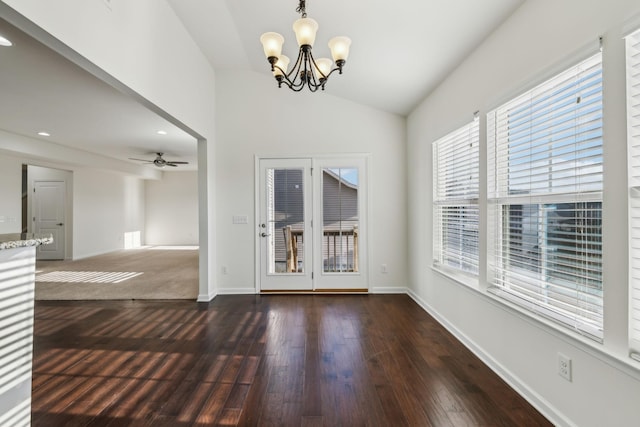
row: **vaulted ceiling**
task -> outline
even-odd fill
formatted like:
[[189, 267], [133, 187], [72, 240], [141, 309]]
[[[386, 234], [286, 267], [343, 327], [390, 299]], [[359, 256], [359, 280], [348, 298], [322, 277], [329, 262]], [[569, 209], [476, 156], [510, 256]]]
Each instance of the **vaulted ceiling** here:
[[[320, 23], [313, 51], [316, 57], [330, 57], [327, 42], [334, 36], [344, 35], [352, 39], [351, 52], [342, 77], [332, 76], [326, 89], [329, 93], [386, 111], [406, 115], [503, 21], [525, 0], [405, 0], [397, 1], [379, 0], [357, 1], [333, 0], [306, 0], [307, 15]], [[259, 39], [262, 33], [272, 31], [282, 34], [286, 40], [282, 51], [294, 61], [297, 55], [297, 45], [291, 24], [300, 16], [295, 12], [299, 0], [190, 0], [168, 0], [196, 42], [215, 68], [249, 69], [266, 74], [270, 73]]]
[[[333, 75], [327, 85], [327, 93], [388, 112], [406, 115], [503, 21], [525, 0], [421, 0], [383, 1], [306, 0], [307, 15], [320, 23], [314, 50], [315, 57], [330, 56], [327, 41], [334, 36], [345, 35], [352, 39], [351, 53], [342, 76]], [[124, 94], [76, 66], [0, 18], [0, 34], [12, 39], [14, 47], [0, 47], [0, 129], [19, 134], [77, 148], [125, 161], [130, 157], [152, 159], [157, 151], [166, 152], [169, 159], [191, 162], [187, 169], [196, 168], [196, 144], [193, 138]], [[194, 40], [215, 69], [241, 69], [271, 75], [259, 41], [260, 34], [269, 31], [280, 32], [285, 38], [283, 53], [294, 59], [298, 52], [291, 23], [300, 16], [295, 12], [299, 0], [167, 0]], [[36, 135], [41, 131], [50, 132], [50, 138]], [[165, 131], [168, 135], [158, 135], [159, 130]]]

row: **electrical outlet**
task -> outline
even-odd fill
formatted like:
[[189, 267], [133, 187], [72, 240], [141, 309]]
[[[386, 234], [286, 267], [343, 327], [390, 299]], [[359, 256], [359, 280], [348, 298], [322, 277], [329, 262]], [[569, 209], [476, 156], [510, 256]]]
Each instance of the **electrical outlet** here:
[[572, 381], [572, 362], [570, 358], [562, 353], [558, 353], [558, 374], [565, 379], [570, 382]]

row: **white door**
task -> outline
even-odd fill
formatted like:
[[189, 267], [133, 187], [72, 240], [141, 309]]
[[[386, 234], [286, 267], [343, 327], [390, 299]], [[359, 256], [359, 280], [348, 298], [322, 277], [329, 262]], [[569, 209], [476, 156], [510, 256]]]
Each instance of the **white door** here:
[[32, 207], [34, 226], [34, 232], [40, 234], [53, 234], [53, 244], [39, 246], [37, 250], [37, 259], [50, 260], [59, 260], [64, 259], [65, 253], [65, 224], [64, 209], [66, 197], [66, 183], [63, 181], [35, 181]]
[[257, 230], [259, 242], [259, 291], [322, 291], [341, 290], [366, 291], [368, 287], [367, 278], [367, 224], [366, 157], [361, 156], [345, 158], [294, 159], [259, 159], [259, 222]]
[[260, 291], [276, 291], [280, 290], [293, 291], [312, 291], [312, 238], [311, 225], [312, 207], [311, 163], [310, 159], [261, 159], [259, 163], [259, 201], [260, 205], [259, 214], [258, 236], [260, 248]]
[[367, 202], [366, 157], [353, 157], [351, 158], [324, 158], [314, 159], [313, 165], [314, 185], [314, 223], [314, 290], [346, 290], [361, 291], [368, 290], [367, 269]]

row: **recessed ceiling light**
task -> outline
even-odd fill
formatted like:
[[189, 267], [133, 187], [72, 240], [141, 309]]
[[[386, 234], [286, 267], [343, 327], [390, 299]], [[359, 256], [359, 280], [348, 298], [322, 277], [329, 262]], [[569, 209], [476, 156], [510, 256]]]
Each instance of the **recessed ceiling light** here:
[[42, 132], [38, 132], [38, 135], [47, 137], [51, 136], [48, 132], [40, 131]]
[[0, 46], [12, 46], [12, 42], [6, 38], [0, 35]]
[[163, 130], [159, 130], [158, 129], [157, 134], [162, 135], [167, 135], [167, 132]]

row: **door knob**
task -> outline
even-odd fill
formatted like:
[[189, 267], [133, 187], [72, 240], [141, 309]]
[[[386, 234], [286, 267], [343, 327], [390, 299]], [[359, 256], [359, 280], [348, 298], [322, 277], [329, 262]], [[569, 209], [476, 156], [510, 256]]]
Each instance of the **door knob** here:
[[58, 223], [55, 225], [59, 226], [63, 226], [65, 224], [63, 223]]
[[264, 232], [263, 231], [260, 235], [262, 237], [266, 237], [271, 235]]

